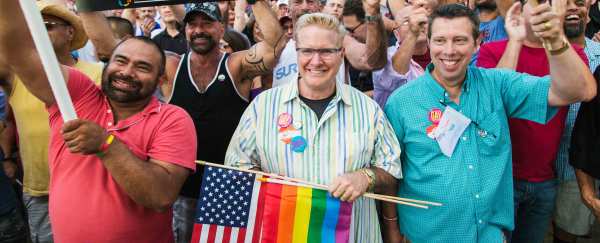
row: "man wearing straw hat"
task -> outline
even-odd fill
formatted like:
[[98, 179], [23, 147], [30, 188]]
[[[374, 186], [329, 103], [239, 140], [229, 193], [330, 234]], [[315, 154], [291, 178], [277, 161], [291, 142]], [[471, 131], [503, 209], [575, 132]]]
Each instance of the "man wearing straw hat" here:
[[101, 88], [96, 86], [89, 78], [76, 70], [65, 66], [61, 67], [76, 113], [81, 118], [64, 122], [58, 110], [57, 99], [64, 98], [54, 96], [42, 68], [41, 61], [27, 28], [17, 0], [0, 1], [0, 63], [7, 63], [14, 73], [22, 78], [24, 86], [45, 104], [48, 110], [51, 132], [49, 150], [50, 183], [49, 192], [49, 216], [52, 223], [54, 238], [57, 242], [174, 242], [171, 227], [172, 213], [170, 208], [189, 173], [195, 170], [196, 139], [192, 120], [187, 113], [178, 107], [161, 103], [152, 95], [161, 79], [164, 79], [165, 61], [164, 52], [150, 39], [143, 37], [131, 38], [120, 43], [115, 49], [103, 72]]
[[[48, 114], [43, 103], [27, 90], [19, 77], [14, 77], [6, 88], [9, 93], [9, 100], [15, 119], [17, 132], [19, 136], [19, 150], [24, 172], [23, 185], [23, 199], [27, 212], [30, 229], [31, 237], [34, 242], [52, 242], [52, 231], [48, 216], [48, 188], [49, 180], [48, 157], [48, 141], [49, 135]], [[64, 6], [43, 1], [38, 1], [37, 5], [42, 15], [52, 43], [59, 62], [64, 65], [72, 67], [84, 73], [96, 83], [100, 82], [102, 69], [102, 65], [89, 63], [74, 58], [70, 53], [84, 46], [88, 39], [78, 16], [71, 12]], [[5, 154], [10, 155], [15, 141], [15, 128], [11, 125], [2, 138], [3, 140]], [[0, 76], [8, 76], [6, 71], [0, 70]], [[9, 165], [14, 165], [13, 161], [8, 161]]]
[[[253, 100], [244, 113], [234, 134], [228, 149], [225, 163], [234, 167], [251, 168], [329, 186], [331, 195], [345, 201], [354, 201], [349, 242], [364, 242], [375, 243], [382, 242], [381, 233], [374, 200], [359, 197], [369, 190], [390, 194], [395, 194], [396, 179], [402, 176], [399, 160], [400, 148], [391, 128], [383, 112], [375, 102], [365, 95], [336, 78], [336, 74], [344, 57], [342, 43], [345, 33], [344, 28], [335, 16], [321, 13], [304, 14], [296, 23], [294, 32], [298, 54], [300, 78], [283, 86], [267, 90]], [[395, 212], [383, 212], [387, 220], [384, 229], [396, 229]]]

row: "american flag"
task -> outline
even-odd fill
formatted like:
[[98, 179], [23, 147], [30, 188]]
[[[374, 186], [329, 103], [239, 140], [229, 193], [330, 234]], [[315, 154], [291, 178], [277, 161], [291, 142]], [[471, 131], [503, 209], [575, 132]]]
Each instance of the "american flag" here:
[[255, 174], [221, 168], [206, 166], [204, 172], [202, 185], [196, 211], [196, 216], [192, 238], [192, 243], [227, 243], [258, 242], [260, 238], [260, 228], [262, 217], [257, 217], [257, 215], [262, 215], [262, 208], [258, 207], [264, 199], [264, 195], [259, 193], [261, 184], [260, 181], [255, 180]]

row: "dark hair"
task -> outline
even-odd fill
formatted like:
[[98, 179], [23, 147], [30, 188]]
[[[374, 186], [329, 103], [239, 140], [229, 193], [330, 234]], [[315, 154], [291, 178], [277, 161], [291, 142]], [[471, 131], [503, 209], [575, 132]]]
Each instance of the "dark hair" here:
[[449, 4], [443, 5], [435, 9], [429, 19], [428, 38], [431, 38], [433, 21], [437, 18], [442, 18], [451, 19], [463, 17], [467, 17], [472, 25], [472, 34], [474, 41], [477, 41], [479, 34], [479, 25], [480, 21], [476, 13], [467, 7], [461, 4]]
[[114, 51], [121, 45], [126, 42], [133, 40], [137, 40], [154, 47], [159, 53], [161, 58], [159, 65], [159, 70], [158, 77], [162, 76], [165, 72], [166, 61], [166, 57], [165, 53], [161, 47], [151, 39], [147, 37], [143, 36], [137, 36], [129, 38], [128, 38], [118, 43], [114, 48], [112, 52], [114, 56]]
[[342, 15], [345, 16], [350, 16], [355, 15], [358, 21], [364, 21], [365, 16], [365, 12], [363, 8], [362, 0], [347, 0], [344, 5], [344, 7]]
[[231, 28], [227, 28], [223, 36], [223, 40], [228, 43], [231, 48], [232, 48], [233, 52], [241, 51], [242, 50], [246, 50], [250, 48], [250, 42], [247, 37], [243, 34]]
[[133, 36], [134, 36], [134, 29], [133, 25], [129, 20], [119, 17], [114, 16], [110, 16], [106, 18], [112, 30], [116, 35], [119, 39], [122, 39], [128, 35]]

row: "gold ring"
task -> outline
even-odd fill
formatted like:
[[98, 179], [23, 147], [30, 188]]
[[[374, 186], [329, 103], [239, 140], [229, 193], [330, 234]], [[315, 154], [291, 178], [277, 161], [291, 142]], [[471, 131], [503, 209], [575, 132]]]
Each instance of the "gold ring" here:
[[547, 30], [551, 29], [552, 26], [550, 22], [548, 21], [544, 23], [544, 27], [546, 31]]

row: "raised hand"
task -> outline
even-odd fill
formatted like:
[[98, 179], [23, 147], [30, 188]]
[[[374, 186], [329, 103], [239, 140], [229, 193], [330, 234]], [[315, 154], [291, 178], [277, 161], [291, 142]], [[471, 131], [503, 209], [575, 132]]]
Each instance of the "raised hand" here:
[[[562, 21], [562, 16], [555, 12], [552, 8], [548, 3], [544, 3], [537, 6], [532, 9], [531, 16], [529, 20], [532, 30], [536, 36], [548, 42], [554, 46], [554, 44], [562, 45], [564, 37]], [[554, 0], [559, 4], [563, 0]]]
[[428, 13], [426, 9], [422, 7], [419, 7], [414, 10], [408, 17], [408, 21], [409, 27], [410, 32], [416, 35], [417, 37], [420, 33], [424, 33], [427, 31], [428, 17]]
[[144, 36], [149, 37], [150, 37], [152, 31], [156, 26], [156, 22], [151, 18], [145, 18], [143, 23], [142, 24], [141, 28], [144, 35]]
[[515, 2], [509, 9], [506, 14], [505, 23], [505, 29], [507, 33], [510, 41], [511, 40], [522, 42], [526, 37], [526, 28], [524, 19], [522, 15], [521, 4], [520, 2]]

